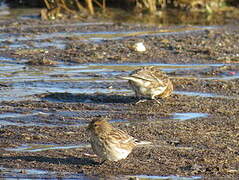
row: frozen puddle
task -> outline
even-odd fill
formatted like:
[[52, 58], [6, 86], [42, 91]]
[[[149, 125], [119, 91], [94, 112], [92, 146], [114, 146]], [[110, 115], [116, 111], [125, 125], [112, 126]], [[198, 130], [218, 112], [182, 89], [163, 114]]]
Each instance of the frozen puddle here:
[[25, 144], [21, 146], [14, 148], [6, 148], [5, 150], [9, 151], [26, 152], [36, 152], [50, 150], [68, 149], [83, 148], [89, 148], [90, 146], [90, 144], [84, 143], [85, 144], [73, 145], [61, 145], [45, 144]]

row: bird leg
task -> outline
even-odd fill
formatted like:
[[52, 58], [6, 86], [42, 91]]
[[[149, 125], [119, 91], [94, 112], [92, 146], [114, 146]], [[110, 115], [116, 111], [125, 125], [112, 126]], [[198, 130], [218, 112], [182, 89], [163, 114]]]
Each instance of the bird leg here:
[[147, 99], [142, 99], [140, 100], [139, 100], [135, 103], [137, 104], [142, 103], [147, 101]]
[[[141, 99], [137, 101], [136, 104], [142, 103], [148, 101], [150, 99]], [[159, 101], [161, 100], [159, 100], [153, 96], [153, 98], [152, 96], [150, 100], [154, 100], [155, 101], [159, 104], [163, 104]]]
[[159, 104], [161, 104], [161, 102], [159, 100], [155, 99], [154, 100]]
[[83, 155], [88, 157], [95, 158], [98, 156], [95, 154], [84, 153]]
[[154, 100], [159, 104], [161, 104], [161, 102], [154, 96], [152, 96], [151, 99]]
[[147, 99], [141, 99], [139, 98], [141, 98], [140, 93], [139, 95], [138, 91], [135, 91], [135, 95], [137, 99], [139, 99], [141, 100], [139, 100], [135, 103], [137, 104], [147, 101]]
[[106, 161], [107, 160], [102, 160], [104, 161], [100, 162], [100, 165], [104, 164]]

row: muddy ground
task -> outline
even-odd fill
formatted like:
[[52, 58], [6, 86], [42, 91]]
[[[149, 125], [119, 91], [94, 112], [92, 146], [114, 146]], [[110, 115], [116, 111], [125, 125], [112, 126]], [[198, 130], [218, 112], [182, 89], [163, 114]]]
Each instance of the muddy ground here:
[[[93, 94], [49, 93], [35, 95], [41, 100], [0, 101], [1, 113], [11, 112], [26, 113], [40, 111], [49, 114], [40, 114], [33, 118], [1, 118], [1, 120], [23, 122], [44, 122], [50, 126], [18, 126], [8, 125], [0, 127], [0, 166], [13, 168], [39, 169], [59, 172], [59, 178], [63, 172], [80, 173], [105, 177], [109, 176], [130, 175], [161, 175], [198, 176], [216, 178], [239, 178], [239, 79], [235, 78], [231, 80], [217, 79], [204, 79], [196, 77], [210, 77], [216, 75], [224, 75], [229, 77], [239, 72], [239, 44], [239, 20], [222, 26], [215, 26], [210, 29], [202, 29], [186, 33], [165, 34], [157, 36], [145, 36], [141, 37], [132, 35], [118, 40], [105, 40], [95, 43], [84, 41], [79, 41], [79, 37], [59, 37], [68, 42], [66, 48], [58, 49], [53, 46], [45, 50], [35, 49], [30, 39], [27, 43], [33, 49], [9, 49], [8, 46], [12, 43], [16, 43], [11, 40], [5, 40], [1, 45], [1, 56], [13, 58], [17, 61], [22, 59], [26, 60], [26, 66], [53, 66], [59, 63], [73, 64], [86, 63], [110, 63], [143, 62], [175, 63], [179, 64], [192, 63], [206, 63], [210, 64], [225, 63], [225, 66], [210, 68], [200, 71], [194, 70], [185, 72], [169, 73], [176, 91], [182, 90], [209, 93], [214, 93], [220, 95], [215, 97], [191, 96], [179, 94], [174, 94], [158, 103], [152, 100], [136, 104], [137, 100], [134, 96], [97, 93]], [[138, 139], [152, 141], [154, 145], [137, 148], [131, 153], [127, 159], [117, 162], [105, 162], [101, 164], [99, 158], [84, 157], [84, 153], [93, 153], [90, 148], [67, 149], [51, 150], [35, 152], [22, 152], [8, 151], [4, 148], [14, 148], [26, 144], [51, 144], [72, 145], [86, 143], [90, 140], [85, 128], [88, 122], [99, 115], [106, 116], [110, 119], [120, 119], [124, 121], [113, 122], [114, 127], [119, 127]], [[24, 20], [16, 20], [0, 21], [1, 26], [0, 33], [29, 33], [26, 37], [43, 32], [59, 32], [63, 31], [70, 32], [80, 31], [84, 32], [99, 31], [124, 31], [128, 30], [139, 31], [158, 31], [179, 28], [175, 26], [162, 27], [139, 25], [131, 25], [122, 23], [82, 26], [67, 26], [74, 22], [46, 22], [35, 19], [28, 19]], [[183, 121], [170, 119], [170, 113], [198, 112], [208, 114], [207, 118], [199, 118]], [[105, 88], [129, 88], [126, 82], [116, 82], [109, 83], [99, 83], [96, 85]], [[143, 41], [148, 51], [141, 53], [134, 51], [131, 47], [134, 43]], [[72, 118], [64, 118], [56, 113], [63, 111], [79, 112], [79, 116]], [[3, 83], [0, 87], [0, 91], [8, 91], [12, 83]], [[81, 126], [67, 126], [75, 123], [83, 124]], [[54, 39], [48, 38], [46, 42], [54, 42]], [[66, 23], [66, 26], [54, 25], [56, 23], [60, 24]], [[191, 25], [185, 28], [192, 29]], [[126, 69], [124, 73], [128, 73]]]

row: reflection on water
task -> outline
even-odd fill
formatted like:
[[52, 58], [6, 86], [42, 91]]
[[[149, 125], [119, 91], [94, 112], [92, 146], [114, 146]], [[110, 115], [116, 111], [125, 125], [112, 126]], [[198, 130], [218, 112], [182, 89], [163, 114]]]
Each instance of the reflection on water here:
[[[104, 14], [104, 21], [109, 21], [117, 23], [134, 23], [158, 25], [179, 24], [204, 24], [209, 25], [220, 24], [224, 24], [228, 18], [238, 17], [238, 11], [229, 8], [227, 11], [218, 9], [213, 12], [215, 13], [205, 13], [194, 11], [186, 11], [182, 9], [176, 8], [171, 9], [169, 8], [158, 10], [156, 14], [142, 13], [135, 13], [131, 11], [126, 11], [119, 8], [114, 8], [110, 7], [110, 13], [107, 13], [107, 18]], [[0, 14], [0, 19], [10, 19], [14, 18], [23, 19], [40, 19], [39, 13], [41, 9], [27, 8], [23, 9], [24, 8], [9, 9], [5, 4], [1, 3], [1, 7], [2, 12]], [[84, 23], [84, 25], [89, 25], [92, 23]], [[62, 24], [57, 24], [57, 26], [62, 26]]]
[[[127, 12], [119, 10], [116, 10], [111, 13], [113, 15], [112, 16], [108, 18], [112, 20], [115, 22], [122, 22], [133, 23], [150, 24], [155, 26], [159, 25], [158, 26], [174, 24], [182, 25], [183, 24], [188, 24], [192, 25], [193, 24], [198, 25], [196, 24], [217, 25], [221, 25], [226, 23], [227, 22], [227, 18], [237, 18], [238, 16], [238, 12], [236, 8], [234, 11], [220, 11], [218, 8], [217, 12], [211, 13], [206, 13], [189, 11], [181, 10], [178, 8], [171, 9], [169, 8], [165, 8], [167, 9], [162, 9], [157, 11], [156, 15], [150, 14], [145, 14], [141, 13], [137, 14], [136, 13], [132, 14], [131, 12]], [[184, 0], [184, 3], [188, 1]], [[183, 2], [182, 0], [180, 1]]]

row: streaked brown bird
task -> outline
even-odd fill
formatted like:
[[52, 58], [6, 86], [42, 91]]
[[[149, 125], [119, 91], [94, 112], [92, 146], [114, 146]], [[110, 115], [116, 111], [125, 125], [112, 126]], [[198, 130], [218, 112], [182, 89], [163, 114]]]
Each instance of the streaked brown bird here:
[[151, 144], [151, 142], [145, 141], [138, 142], [136, 139], [129, 135], [125, 132], [119, 129], [115, 128], [108, 122], [104, 119], [99, 119], [91, 121], [87, 129], [90, 133], [90, 140], [91, 146], [95, 154], [96, 154], [104, 160], [115, 161], [121, 160], [126, 158], [136, 146], [140, 145]]
[[173, 90], [173, 85], [168, 76], [158, 68], [153, 66], [147, 66], [136, 70], [130, 73], [129, 76], [123, 77], [118, 77], [122, 79], [128, 80], [129, 84], [134, 91], [136, 96], [137, 97], [141, 97], [140, 96], [148, 98], [148, 97], [157, 101], [156, 96], [162, 98], [168, 97], [172, 92]]

